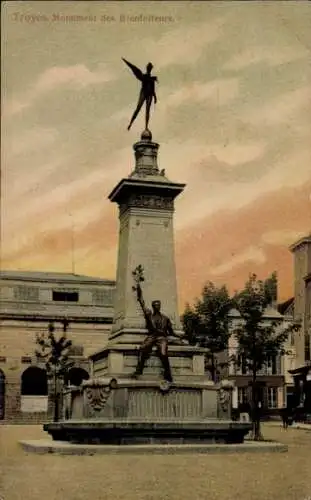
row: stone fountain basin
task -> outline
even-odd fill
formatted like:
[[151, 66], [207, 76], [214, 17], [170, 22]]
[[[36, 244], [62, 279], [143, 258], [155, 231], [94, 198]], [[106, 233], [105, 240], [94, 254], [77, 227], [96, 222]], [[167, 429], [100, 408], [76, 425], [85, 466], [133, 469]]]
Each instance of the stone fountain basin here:
[[189, 419], [180, 421], [171, 419], [147, 420], [137, 419], [103, 419], [69, 420], [44, 424], [44, 430], [52, 436], [53, 440], [77, 443], [120, 445], [135, 444], [184, 444], [207, 443], [243, 443], [245, 437], [252, 428], [252, 423], [238, 422], [230, 420], [209, 419], [199, 420], [193, 420]]

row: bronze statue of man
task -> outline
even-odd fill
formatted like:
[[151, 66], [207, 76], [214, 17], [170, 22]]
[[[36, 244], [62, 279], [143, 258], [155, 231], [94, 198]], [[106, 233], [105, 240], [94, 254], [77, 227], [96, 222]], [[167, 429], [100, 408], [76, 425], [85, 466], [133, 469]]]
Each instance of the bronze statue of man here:
[[161, 360], [164, 372], [164, 379], [169, 382], [173, 382], [168, 354], [168, 336], [173, 336], [181, 339], [182, 337], [176, 334], [173, 330], [170, 319], [165, 315], [161, 313], [161, 300], [154, 300], [152, 303], [152, 311], [146, 307], [143, 297], [140, 282], [144, 280], [142, 267], [139, 265], [133, 273], [136, 284], [136, 286], [132, 289], [136, 291], [138, 301], [142, 309], [145, 318], [148, 335], [144, 340], [140, 348], [136, 369], [131, 378], [138, 378], [143, 372], [145, 363], [150, 356], [154, 345], [157, 349], [157, 354], [160, 359]]
[[150, 117], [150, 112], [152, 101], [153, 99], [156, 105], [157, 97], [155, 91], [155, 84], [158, 80], [156, 76], [152, 76], [151, 73], [153, 67], [152, 63], [149, 62], [146, 67], [146, 73], [144, 73], [138, 68], [127, 60], [123, 58], [122, 59], [128, 66], [132, 71], [135, 76], [141, 83], [141, 88], [140, 92], [137, 106], [134, 112], [128, 127], [129, 131], [132, 125], [140, 111], [145, 101], [146, 104], [145, 123], [145, 129], [148, 130], [149, 121]]

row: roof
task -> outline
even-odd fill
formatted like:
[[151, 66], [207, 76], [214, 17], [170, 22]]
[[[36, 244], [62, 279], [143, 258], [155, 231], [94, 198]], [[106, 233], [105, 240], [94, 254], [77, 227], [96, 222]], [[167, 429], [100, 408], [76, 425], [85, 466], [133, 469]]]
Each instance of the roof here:
[[293, 375], [298, 374], [296, 375], [300, 375], [307, 374], [310, 370], [311, 372], [311, 363], [309, 362], [308, 362], [303, 366], [299, 367], [292, 370], [289, 370], [289, 373]]
[[[283, 317], [283, 315], [275, 308], [271, 306], [268, 306], [265, 310], [263, 316], [263, 318], [276, 319], [282, 319]], [[236, 317], [234, 318], [240, 317], [240, 314], [238, 310], [234, 308], [230, 310], [229, 315], [232, 318]]]
[[311, 245], [311, 233], [307, 235], [303, 237], [302, 237], [292, 244], [289, 248], [289, 250], [293, 252], [294, 251], [300, 246], [305, 243], [310, 243]]
[[232, 317], [240, 317], [240, 313], [239, 312], [236, 308], [232, 308], [229, 312], [229, 316]]
[[46, 282], [61, 282], [82, 283], [105, 284], [109, 286], [115, 286], [115, 281], [97, 277], [82, 275], [71, 273], [51, 272], [29, 271], [17, 271], [5, 270], [0, 272], [0, 279], [11, 280], [31, 281]]
[[273, 319], [279, 318], [280, 320], [283, 316], [276, 308], [272, 306], [268, 306], [265, 311], [264, 313], [264, 317], [271, 318], [275, 318]]
[[294, 297], [292, 297], [279, 304], [278, 305], [278, 309], [279, 313], [283, 315], [287, 312], [290, 307], [294, 302]]

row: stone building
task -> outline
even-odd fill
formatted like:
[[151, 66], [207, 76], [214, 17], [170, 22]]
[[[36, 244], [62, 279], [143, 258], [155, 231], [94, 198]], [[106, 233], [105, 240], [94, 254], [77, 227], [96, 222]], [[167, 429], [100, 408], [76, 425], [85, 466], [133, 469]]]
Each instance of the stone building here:
[[289, 372], [294, 376], [296, 392], [296, 405], [301, 407], [304, 414], [309, 414], [311, 419], [311, 316], [311, 233], [307, 236], [301, 238], [292, 245], [290, 249], [294, 257], [294, 307], [293, 314], [294, 320], [300, 327], [295, 336], [296, 362], [295, 369]]
[[69, 374], [69, 382], [79, 384], [83, 378], [89, 378], [89, 365], [88, 356], [106, 345], [113, 317], [113, 298], [116, 282], [97, 278], [70, 274], [35, 272], [1, 271], [0, 277], [0, 422], [39, 422], [47, 417], [48, 403], [48, 382], [44, 365], [34, 357], [36, 333], [46, 332], [50, 321], [55, 322], [56, 334], [63, 331], [61, 322], [65, 317], [69, 322], [68, 336], [73, 342], [71, 354], [75, 363]]
[[[291, 372], [295, 369], [296, 365], [296, 347], [295, 345], [296, 333], [294, 330], [290, 335], [286, 344], [285, 348], [287, 352], [283, 359], [284, 367], [285, 387], [285, 391], [286, 398], [284, 402], [288, 407], [292, 407], [294, 403], [295, 393], [295, 385], [294, 378]], [[278, 305], [278, 309], [279, 313], [283, 315], [284, 321], [290, 324], [294, 323], [294, 299], [293, 297]]]
[[[257, 374], [257, 382], [260, 387], [260, 400], [261, 400], [264, 414], [269, 414], [278, 413], [285, 403], [287, 394], [287, 385], [292, 386], [293, 382], [290, 376], [286, 374], [288, 367], [293, 365], [294, 350], [289, 350], [289, 354], [271, 359], [268, 364]], [[229, 341], [226, 357], [229, 362], [226, 375], [228, 379], [234, 382], [235, 387], [233, 393], [233, 406], [237, 409], [239, 404], [245, 399], [251, 402], [251, 391], [252, 375], [242, 363], [239, 367], [232, 361], [232, 357], [236, 356], [238, 348], [238, 342], [235, 336], [231, 335]], [[268, 323], [274, 322], [278, 322], [282, 328], [287, 319], [279, 313], [275, 307], [269, 306], [266, 310], [264, 316], [264, 321]], [[232, 331], [240, 324], [240, 314], [236, 309], [230, 312]], [[288, 338], [288, 345], [285, 346], [286, 350], [293, 343], [292, 338]], [[224, 358], [219, 361], [223, 362]]]
[[296, 336], [295, 342], [296, 346], [296, 368], [303, 366], [311, 361], [310, 341], [311, 331], [311, 233], [310, 235], [300, 239], [291, 246], [290, 249], [294, 257], [294, 320], [300, 323], [301, 328]]

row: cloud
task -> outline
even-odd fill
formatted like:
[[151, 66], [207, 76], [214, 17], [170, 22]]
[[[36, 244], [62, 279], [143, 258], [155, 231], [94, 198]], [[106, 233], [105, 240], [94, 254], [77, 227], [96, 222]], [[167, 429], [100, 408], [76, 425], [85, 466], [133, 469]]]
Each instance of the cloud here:
[[112, 260], [114, 267], [116, 259], [117, 225], [111, 209], [98, 213], [96, 219], [86, 218], [83, 223], [76, 224], [76, 211], [70, 216], [69, 212], [64, 214], [58, 211], [53, 214], [53, 218], [48, 219], [50, 211], [43, 211], [35, 226], [33, 225], [21, 234], [13, 234], [9, 241], [3, 239], [2, 266], [6, 268], [14, 268], [25, 265], [27, 269], [36, 269], [33, 265], [37, 262], [47, 270], [51, 263], [60, 271], [71, 261], [73, 248], [75, 256], [77, 262], [84, 266], [92, 266], [96, 275], [105, 275], [106, 263], [108, 258]]
[[226, 15], [221, 15], [223, 16], [209, 22], [203, 22], [192, 25], [186, 25], [182, 23], [178, 28], [173, 29], [172, 27], [165, 33], [161, 36], [151, 40], [150, 38], [142, 39], [140, 43], [141, 58], [149, 58], [155, 64], [157, 68], [164, 68], [169, 65], [182, 65], [186, 66], [193, 65], [198, 61], [207, 46], [215, 42], [223, 36], [223, 27], [226, 21]]
[[305, 48], [301, 46], [284, 47], [271, 45], [267, 46], [260, 46], [256, 46], [250, 47], [243, 51], [237, 54], [235, 54], [223, 65], [223, 69], [227, 70], [240, 71], [252, 65], [264, 63], [272, 67], [292, 62], [304, 57], [309, 58], [309, 51]]
[[261, 264], [265, 262], [266, 258], [265, 254], [262, 249], [254, 246], [250, 246], [238, 254], [233, 256], [222, 264], [210, 270], [211, 275], [221, 275], [229, 271], [243, 263]]
[[[306, 52], [296, 44], [295, 33], [284, 33], [279, 15], [255, 6], [258, 15], [254, 24], [245, 10], [246, 20], [239, 32], [242, 11], [199, 4], [174, 11], [176, 23], [168, 25], [135, 25], [105, 26], [105, 33], [98, 24], [80, 30], [78, 26], [60, 26], [43, 39], [33, 37], [26, 25], [13, 27], [8, 36], [6, 63], [7, 95], [14, 98], [8, 103], [14, 119], [5, 118], [3, 177], [2, 242], [6, 266], [11, 268], [71, 270], [71, 211], [75, 229], [77, 271], [87, 274], [113, 277], [117, 255], [118, 208], [105, 198], [118, 181], [129, 174], [135, 164], [131, 144], [138, 139], [143, 126], [142, 114], [130, 134], [125, 128], [135, 106], [139, 84], [129, 76], [120, 59], [123, 55], [139, 67], [151, 59], [159, 78], [159, 103], [151, 123], [154, 140], [160, 142], [159, 165], [172, 181], [187, 183], [185, 191], [176, 201], [175, 227], [178, 276], [182, 301], [193, 296], [209, 276], [228, 283], [231, 288], [243, 286], [249, 271], [257, 271], [263, 276], [275, 268], [279, 268], [282, 290], [290, 290], [292, 256], [287, 248], [287, 240], [310, 227], [310, 199], [306, 198], [305, 185], [310, 193], [309, 103], [311, 94], [306, 85], [307, 70], [302, 59]], [[301, 25], [299, 36], [307, 37], [305, 16], [297, 11], [292, 31]], [[58, 50], [69, 29], [73, 31], [69, 44]], [[22, 81], [29, 81], [33, 84], [16, 93]], [[95, 66], [103, 58], [112, 66]], [[85, 30], [90, 29], [86, 44]], [[18, 111], [29, 110], [24, 116]], [[103, 42], [108, 51], [102, 52]]]
[[[70, 229], [71, 221], [68, 217], [70, 212], [73, 216], [72, 220], [76, 227], [80, 231], [95, 220], [109, 212], [110, 203], [106, 198], [113, 187], [124, 173], [124, 167], [128, 161], [128, 149], [124, 148], [112, 154], [105, 160], [115, 168], [103, 168], [103, 161], [93, 167], [89, 173], [78, 175], [78, 171], [73, 171], [70, 181], [68, 174], [65, 182], [59, 182], [59, 173], [69, 164], [74, 164], [74, 158], [68, 158], [60, 156], [42, 166], [42, 169], [28, 172], [14, 180], [12, 176], [6, 179], [5, 209], [2, 214], [2, 227], [5, 253], [9, 254], [17, 241], [21, 232], [27, 233], [28, 237], [35, 238], [42, 234]], [[23, 211], [19, 210], [22, 203]], [[16, 198], [20, 200], [16, 205]], [[53, 212], [53, 217], [49, 216]]]
[[[290, 124], [291, 120], [295, 120], [297, 113], [301, 110], [306, 110], [311, 111], [311, 86], [305, 86], [300, 88], [299, 88], [280, 95], [276, 98], [271, 99], [259, 107], [253, 108], [247, 107], [242, 114], [241, 118], [248, 122], [258, 125], [263, 125], [278, 126], [286, 124]], [[304, 117], [300, 117], [301, 120]]]
[[8, 115], [13, 115], [18, 113], [24, 109], [29, 107], [33, 104], [35, 100], [47, 93], [56, 89], [59, 87], [67, 86], [77, 90], [85, 88], [90, 85], [107, 83], [115, 78], [114, 74], [109, 69], [104, 66], [100, 66], [96, 71], [90, 71], [83, 63], [71, 66], [63, 67], [55, 66], [47, 69], [38, 77], [36, 81], [24, 95], [20, 98], [14, 98], [6, 104], [5, 102], [4, 112]]
[[52, 128], [48, 128], [34, 127], [34, 128], [21, 134], [17, 135], [6, 135], [4, 131], [5, 138], [4, 145], [5, 153], [7, 157], [12, 157], [21, 155], [25, 155], [25, 153], [30, 153], [39, 149], [45, 148], [50, 145], [54, 143], [57, 138], [59, 134], [57, 130]]
[[38, 79], [33, 89], [38, 92], [47, 92], [54, 89], [57, 86], [69, 84], [77, 88], [83, 88], [90, 85], [100, 83], [105, 83], [110, 81], [115, 78], [112, 73], [106, 68], [98, 70], [94, 72], [91, 71], [83, 64], [66, 67], [52, 67], [45, 71]]
[[209, 147], [211, 154], [215, 156], [220, 162], [223, 162], [230, 166], [242, 165], [242, 164], [251, 162], [259, 158], [264, 154], [266, 147], [266, 143], [263, 141], [249, 141], [243, 144], [236, 142], [225, 144], [211, 144]]
[[[285, 229], [276, 230], [267, 232], [262, 235], [262, 242], [271, 245], [284, 245], [288, 246], [297, 240], [305, 235], [304, 231], [291, 230]], [[311, 211], [311, 205], [310, 208]]]
[[[195, 82], [188, 85], [184, 85], [176, 90], [168, 86], [161, 88], [161, 100], [152, 119], [155, 129], [162, 130], [167, 124], [167, 120], [172, 109], [176, 109], [181, 108], [185, 105], [191, 105], [195, 104], [204, 105], [208, 108], [212, 106], [217, 107], [224, 106], [239, 96], [239, 80], [236, 78], [218, 79], [207, 82]], [[128, 120], [132, 114], [136, 103], [132, 105], [126, 106], [109, 116], [109, 123], [112, 120], [119, 122]]]
[[239, 81], [235, 77], [230, 79], [222, 79], [211, 81], [213, 82], [201, 83], [195, 82], [190, 85], [182, 87], [168, 97], [164, 103], [167, 106], [179, 106], [185, 103], [201, 103], [205, 102], [210, 105], [211, 103], [218, 107], [226, 104], [238, 96], [239, 90]]
[[[311, 179], [310, 162], [310, 152], [302, 150], [289, 155], [286, 159], [281, 159], [272, 163], [268, 171], [258, 170], [258, 175], [247, 179], [240, 180], [238, 176], [231, 178], [229, 183], [219, 182], [214, 182], [217, 177], [217, 171], [212, 173], [213, 182], [209, 182], [208, 169], [202, 180], [202, 170], [194, 168], [189, 168], [189, 173], [192, 177], [192, 182], [188, 187], [179, 203], [179, 210], [176, 215], [176, 227], [180, 229], [202, 219], [206, 216], [210, 215], [220, 210], [231, 210], [236, 211], [248, 205], [265, 194], [276, 193], [281, 189], [287, 187], [297, 187], [305, 185]], [[192, 210], [188, 211], [191, 205]], [[245, 166], [246, 170], [250, 166]], [[238, 156], [236, 160], [238, 163]]]
[[[263, 194], [247, 206], [234, 210], [220, 210], [176, 231], [176, 261], [181, 305], [195, 297], [201, 290], [204, 283], [212, 277], [215, 282], [219, 284], [227, 283], [231, 291], [242, 288], [250, 272], [256, 272], [260, 278], [266, 278], [273, 270], [278, 270], [280, 286], [280, 299], [288, 297], [292, 293], [293, 265], [292, 256], [288, 248], [289, 244], [295, 241], [297, 235], [310, 232], [310, 222], [309, 195], [311, 184], [311, 180], [306, 184], [296, 188], [289, 187], [280, 189], [276, 192]], [[293, 240], [288, 242], [291, 233]]]

